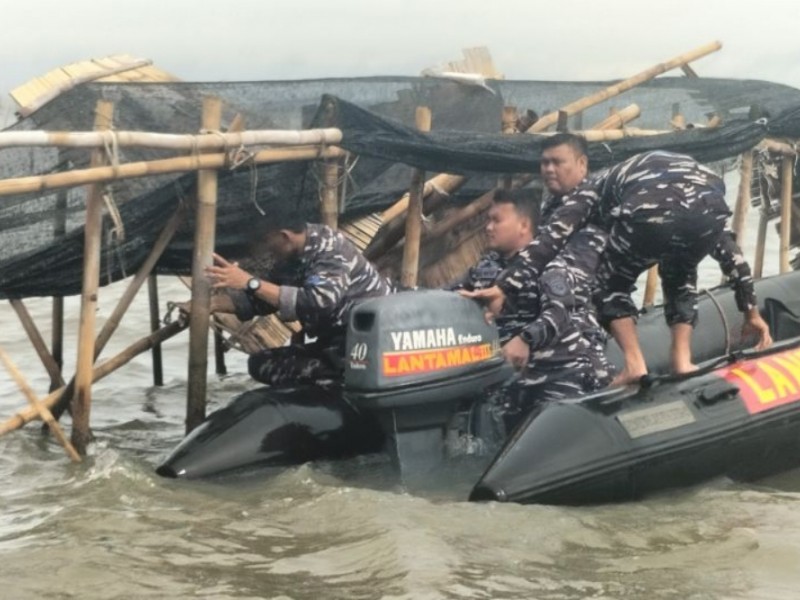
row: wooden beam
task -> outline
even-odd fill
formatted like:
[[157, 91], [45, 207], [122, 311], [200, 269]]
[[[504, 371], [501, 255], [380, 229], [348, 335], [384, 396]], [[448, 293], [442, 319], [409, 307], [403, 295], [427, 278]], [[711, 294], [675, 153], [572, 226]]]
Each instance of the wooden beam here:
[[22, 300], [18, 299], [11, 299], [9, 302], [17, 314], [24, 329], [43, 365], [50, 376], [51, 384], [51, 389], [63, 386], [64, 382], [61, 374], [60, 367], [48, 350], [46, 344]]
[[753, 168], [753, 151], [749, 150], [742, 153], [740, 167], [740, 180], [735, 207], [732, 219], [732, 229], [736, 237], [738, 245], [741, 249], [744, 240], [746, 215], [751, 202], [751, 191]]

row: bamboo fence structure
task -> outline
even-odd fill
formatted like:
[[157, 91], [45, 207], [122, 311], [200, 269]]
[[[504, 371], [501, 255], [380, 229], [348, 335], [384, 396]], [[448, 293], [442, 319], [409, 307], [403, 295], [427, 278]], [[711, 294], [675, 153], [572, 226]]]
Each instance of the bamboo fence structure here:
[[[461, 209], [453, 210], [422, 228], [422, 215], [435, 213], [467, 179], [442, 172], [426, 180], [424, 172], [415, 169], [409, 191], [385, 211], [353, 223], [338, 223], [339, 160], [347, 155], [339, 146], [343, 133], [335, 128], [298, 131], [242, 131], [241, 118], [225, 133], [220, 132], [221, 101], [209, 98], [204, 103], [202, 130], [197, 136], [109, 130], [114, 107], [105, 102], [98, 106], [95, 132], [0, 132], [0, 147], [35, 146], [93, 149], [92, 161], [88, 169], [0, 181], [0, 196], [65, 189], [81, 185], [90, 185], [87, 209], [79, 352], [75, 377], [66, 385], [60, 373], [60, 356], [56, 356], [56, 326], [53, 335], [53, 354], [49, 352], [21, 302], [13, 304], [51, 379], [52, 392], [40, 400], [17, 379], [31, 405], [0, 425], [0, 435], [42, 417], [57, 437], [60, 430], [51, 409], [73, 400], [72, 450], [78, 458], [85, 453], [90, 434], [91, 383], [111, 373], [135, 357], [188, 328], [191, 335], [186, 407], [186, 431], [190, 431], [205, 418], [205, 407], [210, 290], [202, 269], [210, 264], [215, 236], [217, 170], [231, 167], [231, 151], [254, 146], [270, 146], [254, 151], [248, 159], [254, 164], [300, 160], [320, 160], [322, 165], [321, 212], [326, 223], [341, 227], [373, 259], [392, 260], [402, 239], [402, 285], [413, 288], [418, 284], [422, 241], [439, 238], [478, 217], [490, 207], [493, 191], [486, 192]], [[193, 171], [198, 171], [198, 213], [192, 274], [192, 311], [188, 320], [157, 327], [157, 295], [151, 311], [151, 333], [108, 361], [95, 363], [144, 281], [156, 288], [152, 269], [180, 223], [182, 211], [174, 213], [112, 315], [95, 338], [94, 321], [99, 275], [99, 197], [103, 183], [130, 178]], [[554, 134], [545, 130], [555, 125], [565, 129], [568, 117], [579, 117], [585, 109], [618, 95], [669, 70], [679, 68], [695, 73], [687, 64], [721, 48], [716, 41], [661, 64], [547, 114], [520, 133]], [[780, 246], [780, 271], [787, 270], [792, 206], [792, 169], [797, 150], [786, 141], [768, 140], [759, 145], [765, 151], [783, 156]], [[668, 130], [639, 129], [627, 126], [642, 113], [635, 104], [614, 112], [592, 127], [577, 131], [589, 141], [605, 141], [662, 134]], [[123, 164], [102, 165], [117, 148], [142, 147], [188, 152], [185, 156]], [[742, 186], [739, 190], [734, 227], [738, 231], [743, 225], [752, 174], [752, 152], [745, 152], [742, 161]], [[520, 120], [514, 107], [504, 108], [502, 123], [504, 133], [516, 134]], [[755, 274], [760, 277], [767, 218], [763, 216], [759, 228]], [[534, 176], [503, 177], [499, 184], [510, 189], [530, 183]], [[421, 106], [417, 112], [417, 129], [430, 130], [430, 111]], [[470, 229], [449, 245], [478, 244]], [[686, 127], [676, 107], [669, 127]], [[712, 127], [720, 121], [714, 114], [706, 126]], [[58, 311], [54, 304], [54, 324]]]

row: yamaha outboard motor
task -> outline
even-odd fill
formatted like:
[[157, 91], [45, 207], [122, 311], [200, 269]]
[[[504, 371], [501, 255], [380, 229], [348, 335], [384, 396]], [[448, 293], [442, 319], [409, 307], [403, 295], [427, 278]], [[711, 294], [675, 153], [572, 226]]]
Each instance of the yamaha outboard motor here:
[[487, 323], [482, 310], [475, 302], [448, 291], [431, 290], [400, 293], [363, 302], [351, 311], [346, 347], [345, 397], [360, 410], [376, 416], [403, 470], [434, 465], [442, 459], [445, 427], [460, 405], [484, 396], [489, 388], [507, 380], [514, 372], [502, 356], [496, 326]]

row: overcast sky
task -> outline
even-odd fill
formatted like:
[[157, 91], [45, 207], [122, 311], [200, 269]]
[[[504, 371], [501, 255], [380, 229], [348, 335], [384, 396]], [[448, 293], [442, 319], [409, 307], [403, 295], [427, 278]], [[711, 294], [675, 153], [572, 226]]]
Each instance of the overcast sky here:
[[748, 3], [729, 0], [672, 0], [660, 2], [641, 0], [559, 0], [543, 2], [532, 0], [448, 0], [241, 0], [230, 2], [201, 2], [197, 0], [27, 0], [23, 2], [3, 2], [2, 62], [0, 88], [2, 94], [46, 71], [74, 61], [120, 53], [153, 60], [156, 65], [188, 81], [268, 80], [381, 75], [418, 75], [422, 69], [459, 57], [463, 48], [487, 45], [498, 68], [510, 79], [541, 80], [614, 80], [626, 77], [712, 41], [721, 40], [723, 49], [692, 64], [699, 75], [767, 80], [800, 88], [800, 5], [797, 0], [762, 0]]

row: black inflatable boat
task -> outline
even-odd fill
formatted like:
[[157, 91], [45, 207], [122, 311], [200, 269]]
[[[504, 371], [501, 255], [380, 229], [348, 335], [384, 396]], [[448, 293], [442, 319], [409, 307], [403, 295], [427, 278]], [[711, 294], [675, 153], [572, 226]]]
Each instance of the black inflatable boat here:
[[[737, 340], [741, 322], [731, 290], [721, 288], [701, 298], [699, 323], [693, 338], [693, 356], [704, 368], [688, 377], [666, 376], [670, 338], [660, 309], [651, 310], [639, 320], [640, 339], [652, 373], [642, 384], [606, 391], [584, 398], [552, 403], [528, 416], [510, 435], [470, 494], [471, 500], [582, 504], [635, 498], [654, 490], [690, 484], [723, 475], [748, 481], [800, 465], [800, 272], [758, 280], [756, 287], [762, 311], [777, 342], [771, 350], [758, 354], [745, 349], [746, 340]], [[192, 432], [156, 470], [160, 475], [187, 478], [204, 477], [262, 465], [284, 465], [385, 450], [396, 456], [402, 469], [427, 468], [443, 457], [444, 441], [456, 423], [486, 423], [471, 416], [485, 413], [511, 371], [501, 358], [495, 329], [485, 324], [481, 310], [473, 303], [447, 291], [408, 292], [362, 303], [352, 312], [348, 337], [348, 357], [343, 381], [277, 390], [262, 387], [239, 396]], [[492, 427], [471, 426], [460, 434], [481, 437]], [[608, 349], [613, 362], [622, 362], [617, 348]]]

